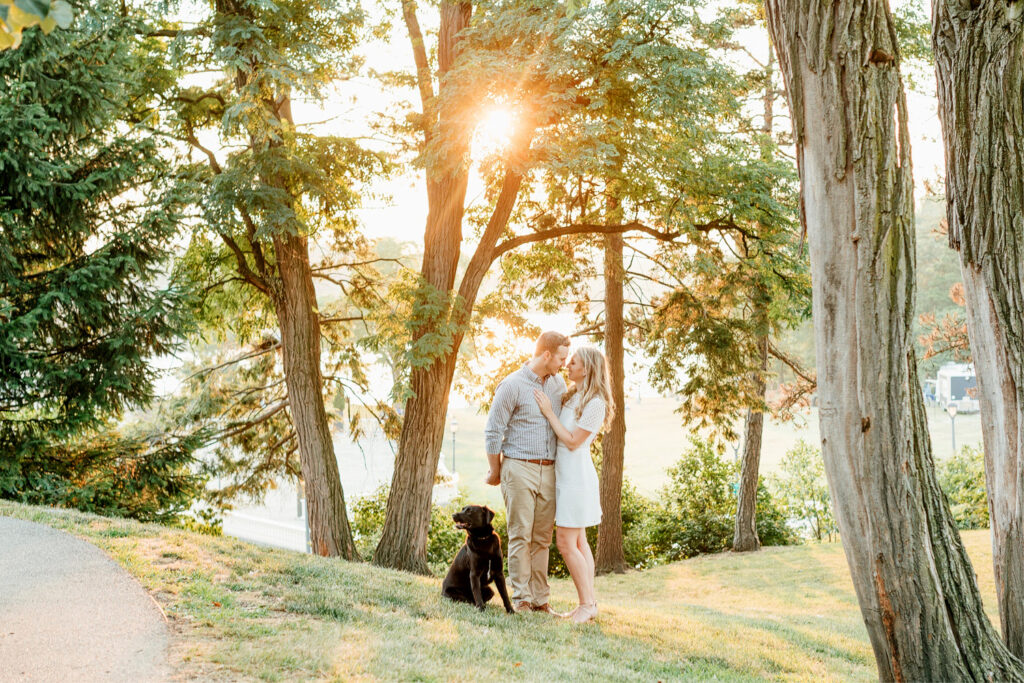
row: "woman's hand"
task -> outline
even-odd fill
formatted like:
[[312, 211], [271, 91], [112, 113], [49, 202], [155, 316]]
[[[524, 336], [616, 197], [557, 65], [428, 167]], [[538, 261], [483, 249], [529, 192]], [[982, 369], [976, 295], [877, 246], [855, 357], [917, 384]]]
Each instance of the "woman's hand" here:
[[534, 395], [540, 410], [545, 416], [549, 416], [553, 414], [552, 406], [549, 397], [541, 391], [534, 389]]

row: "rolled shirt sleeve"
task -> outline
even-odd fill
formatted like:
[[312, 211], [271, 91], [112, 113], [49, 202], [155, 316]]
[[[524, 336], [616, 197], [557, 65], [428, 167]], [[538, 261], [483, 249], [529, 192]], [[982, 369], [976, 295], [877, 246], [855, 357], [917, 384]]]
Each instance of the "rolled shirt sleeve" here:
[[592, 433], [598, 432], [604, 424], [606, 413], [606, 404], [604, 400], [598, 397], [594, 397], [585, 405], [581, 414], [577, 421], [576, 426]]

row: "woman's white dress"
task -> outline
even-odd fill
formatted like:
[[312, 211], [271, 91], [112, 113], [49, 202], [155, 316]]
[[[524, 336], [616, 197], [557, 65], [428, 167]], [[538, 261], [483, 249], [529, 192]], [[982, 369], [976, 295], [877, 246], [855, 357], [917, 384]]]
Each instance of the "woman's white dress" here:
[[577, 393], [562, 407], [559, 418], [562, 425], [572, 434], [578, 426], [591, 432], [588, 438], [577, 449], [570, 451], [560, 440], [558, 443], [555, 464], [556, 505], [555, 520], [557, 526], [569, 528], [579, 528], [599, 525], [602, 515], [599, 493], [599, 480], [590, 452], [590, 446], [605, 421], [605, 402], [599, 397], [592, 398], [584, 408], [577, 422], [575, 408], [581, 398]]

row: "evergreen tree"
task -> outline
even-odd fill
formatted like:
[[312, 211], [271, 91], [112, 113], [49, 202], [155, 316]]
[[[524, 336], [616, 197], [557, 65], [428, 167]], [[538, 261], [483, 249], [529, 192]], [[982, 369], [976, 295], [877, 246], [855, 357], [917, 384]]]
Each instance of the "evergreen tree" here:
[[148, 518], [167, 516], [190, 502], [201, 488], [190, 458], [199, 436], [118, 435], [111, 422], [127, 410], [144, 407], [152, 397], [156, 373], [149, 360], [171, 351], [187, 323], [184, 291], [166, 276], [169, 255], [182, 219], [183, 194], [150, 127], [153, 97], [164, 81], [148, 54], [148, 43], [135, 38], [142, 24], [99, 2], [78, 18], [76, 30], [50, 35], [27, 34], [22, 49], [0, 52], [0, 133], [7, 142], [0, 154], [0, 496], [35, 502], [61, 503]]

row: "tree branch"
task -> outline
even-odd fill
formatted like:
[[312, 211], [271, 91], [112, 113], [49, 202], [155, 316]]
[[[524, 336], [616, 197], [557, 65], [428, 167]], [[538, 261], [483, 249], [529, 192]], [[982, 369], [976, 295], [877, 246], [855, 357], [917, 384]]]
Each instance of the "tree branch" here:
[[[231, 236], [218, 230], [218, 234], [235, 255], [239, 273], [244, 279], [266, 295], [270, 296], [271, 292], [267, 279], [267, 275], [262, 253], [258, 245], [254, 243], [255, 225], [247, 210], [243, 207], [236, 206], [246, 226], [247, 232], [259, 273], [254, 272], [249, 265], [241, 249]], [[190, 127], [186, 131], [186, 138], [189, 143], [207, 156], [211, 168], [216, 175], [222, 174], [223, 170], [214, 153], [201, 144]]]
[[408, 32], [413, 51], [417, 74], [416, 78], [422, 105], [422, 111], [424, 119], [423, 128], [425, 141], [429, 143], [432, 136], [431, 127], [433, 123], [432, 110], [434, 106], [434, 94], [431, 74], [423, 37], [416, 14], [416, 5], [414, 0], [402, 0], [403, 16]]
[[238, 363], [251, 358], [263, 355], [280, 348], [282, 343], [276, 342], [270, 345], [261, 347], [255, 351], [234, 359], [225, 362], [209, 368], [204, 368], [187, 377], [186, 381], [195, 377], [211, 373], [226, 366]]
[[344, 322], [360, 321], [366, 319], [361, 315], [356, 316], [338, 317], [322, 318], [318, 321], [322, 325]]
[[289, 406], [289, 402], [287, 398], [271, 406], [261, 414], [252, 419], [237, 423], [235, 423], [213, 437], [217, 440], [227, 439], [242, 433], [253, 427], [265, 422]]
[[531, 243], [573, 234], [617, 234], [634, 231], [644, 232], [659, 240], [670, 241], [681, 235], [681, 231], [665, 232], [636, 221], [625, 224], [617, 225], [578, 224], [541, 231], [508, 239], [494, 247], [494, 258], [525, 244]]
[[774, 357], [789, 367], [800, 378], [816, 387], [816, 378], [810, 376], [806, 370], [796, 361], [781, 351], [773, 344], [769, 344], [769, 353]]

